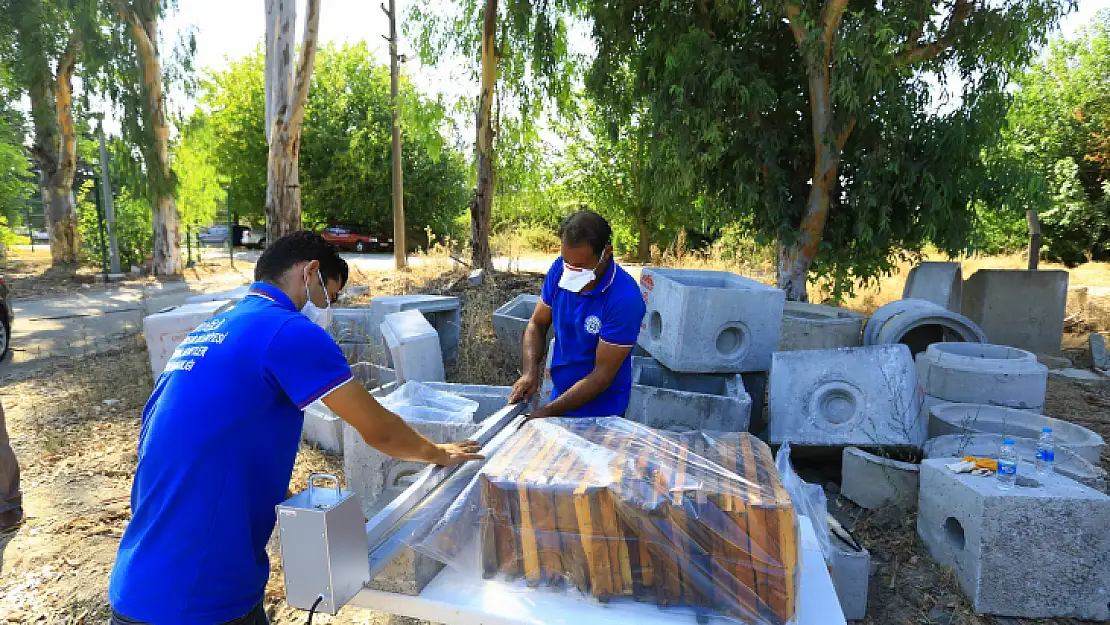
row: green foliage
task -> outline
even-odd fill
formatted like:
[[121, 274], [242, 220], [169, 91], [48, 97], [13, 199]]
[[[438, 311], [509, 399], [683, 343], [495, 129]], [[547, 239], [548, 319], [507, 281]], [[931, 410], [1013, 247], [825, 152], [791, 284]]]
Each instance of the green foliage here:
[[33, 172], [24, 150], [25, 131], [22, 116], [19, 111], [0, 102], [0, 215], [4, 220], [0, 228], [0, 234], [6, 235], [10, 234], [9, 227], [21, 222], [21, 215], [35, 190]]
[[[300, 169], [304, 222], [311, 226], [330, 221], [354, 222], [385, 232], [392, 232], [390, 149], [391, 141], [391, 110], [388, 67], [377, 64], [364, 43], [348, 47], [322, 46], [317, 54], [301, 138]], [[206, 131], [210, 133], [205, 156], [232, 186], [232, 205], [239, 216], [259, 220], [263, 219], [268, 151], [264, 130], [264, 58], [260, 50], [207, 79], [202, 85], [204, 110], [196, 115], [207, 116]], [[426, 226], [443, 235], [453, 232], [455, 218], [466, 208], [467, 194], [466, 163], [459, 152], [448, 147], [442, 131], [446, 116], [442, 102], [424, 99], [406, 79], [401, 83], [403, 141], [402, 148], [405, 214], [410, 233], [420, 234]]]
[[[1110, 66], [1110, 12], [1104, 11], [1072, 41], [1056, 40], [1040, 60], [1017, 79], [1018, 90], [1008, 114], [1001, 153], [1010, 160], [1019, 162], [1036, 179], [1040, 192], [1026, 202], [1028, 207], [1039, 209], [1044, 228], [1044, 254], [1049, 258], [1073, 264], [1089, 258], [1103, 259], [1110, 256], [1110, 228], [1106, 187], [1110, 177]], [[1012, 214], [1014, 238], [1023, 238], [1025, 214]]]
[[209, 224], [214, 220], [217, 208], [226, 200], [214, 152], [217, 141], [207, 115], [200, 111], [186, 122], [180, 132], [178, 144], [173, 149], [174, 168], [178, 175], [177, 206], [183, 224], [194, 225]]

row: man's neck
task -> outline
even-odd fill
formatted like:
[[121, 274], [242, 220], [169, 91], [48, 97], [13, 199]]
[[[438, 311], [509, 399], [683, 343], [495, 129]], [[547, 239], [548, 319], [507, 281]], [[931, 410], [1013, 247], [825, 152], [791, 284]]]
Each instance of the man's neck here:
[[601, 262], [594, 271], [596, 276], [594, 280], [589, 283], [582, 289], [582, 293], [592, 292], [601, 282], [605, 276], [609, 268], [609, 265], [612, 261], [612, 256], [606, 253]]

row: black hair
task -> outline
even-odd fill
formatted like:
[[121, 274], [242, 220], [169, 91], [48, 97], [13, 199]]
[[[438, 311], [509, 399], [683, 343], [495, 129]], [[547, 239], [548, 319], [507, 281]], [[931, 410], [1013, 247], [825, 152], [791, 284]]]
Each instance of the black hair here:
[[586, 243], [590, 245], [595, 255], [600, 256], [606, 247], [611, 242], [612, 230], [610, 224], [601, 215], [589, 210], [581, 210], [563, 219], [559, 227], [558, 234], [562, 242], [572, 246], [576, 246]]
[[256, 263], [254, 277], [255, 281], [277, 284], [288, 270], [298, 263], [315, 260], [319, 261], [320, 271], [325, 281], [338, 280], [342, 288], [348, 280], [349, 270], [346, 261], [340, 257], [338, 250], [318, 233], [307, 230], [301, 230], [286, 235], [278, 239], [268, 246]]

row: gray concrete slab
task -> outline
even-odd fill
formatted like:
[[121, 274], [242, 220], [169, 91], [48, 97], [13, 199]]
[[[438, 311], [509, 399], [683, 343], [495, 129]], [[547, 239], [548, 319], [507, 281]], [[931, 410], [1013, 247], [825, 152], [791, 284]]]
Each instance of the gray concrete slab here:
[[962, 313], [980, 326], [992, 343], [1012, 346], [1037, 353], [1058, 354], [1061, 347], [1066, 306], [1069, 275], [1067, 271], [1034, 271], [991, 269], [981, 269], [967, 279], [964, 285]]
[[1100, 435], [1082, 426], [1028, 411], [986, 405], [966, 404], [949, 404], [931, 408], [929, 420], [929, 437], [957, 434], [995, 434], [1035, 440], [1039, 438], [1043, 427], [1052, 427], [1055, 444], [1059, 447], [1067, 447], [1093, 464], [1098, 464], [1105, 442]]
[[415, 309], [385, 315], [381, 328], [385, 343], [390, 352], [394, 370], [399, 381], [442, 382], [445, 380], [444, 365], [438, 333], [421, 313]]
[[922, 408], [923, 397], [909, 350], [904, 344], [828, 350], [780, 352], [775, 354], [770, 374], [769, 409], [769, 437], [772, 443], [790, 442], [796, 445], [881, 447], [886, 446], [920, 447], [926, 440], [926, 421]]
[[862, 328], [867, 319], [862, 315], [843, 308], [798, 302], [786, 301], [784, 305], [778, 351], [789, 351], [861, 346]]
[[640, 286], [647, 307], [638, 342], [657, 360], [673, 371], [694, 373], [766, 371], [778, 343], [781, 328], [784, 293], [780, 290], [729, 272], [668, 269], [646, 267], [641, 271]]
[[848, 447], [843, 451], [842, 468], [841, 494], [861, 507], [870, 510], [876, 510], [886, 507], [894, 506], [907, 510], [912, 510], [916, 507], [918, 499], [919, 471], [918, 465], [868, 453], [854, 447]]
[[1093, 332], [1088, 334], [1089, 349], [1093, 364], [1097, 368], [1105, 370], [1110, 369], [1110, 355], [1107, 351], [1106, 343], [1104, 337], [1099, 333]]
[[905, 282], [902, 299], [920, 299], [932, 302], [953, 312], [960, 312], [961, 308], [963, 281], [961, 265], [955, 262], [924, 262], [912, 268]]
[[856, 551], [839, 539], [830, 535], [833, 550], [828, 563], [833, 584], [845, 619], [850, 620], [862, 620], [866, 617], [868, 593], [871, 569], [870, 554], [866, 549]]
[[1039, 362], [1034, 353], [1011, 347], [977, 343], [935, 343], [917, 355], [916, 362], [923, 390], [926, 395], [951, 402], [997, 405], [1039, 412], [1043, 410], [1047, 386], [1048, 368]]
[[650, 358], [634, 357], [632, 365], [633, 383], [626, 418], [653, 428], [681, 432], [693, 430], [705, 430], [727, 432], [747, 432], [749, 424], [752, 401], [739, 374], [701, 374], [673, 372]]
[[[999, 489], [996, 477], [955, 474], [944, 467], [951, 459], [931, 458], [922, 462], [917, 532], [935, 561], [953, 569], [975, 612], [1026, 618], [1069, 617], [1097, 621], [1110, 620], [1110, 531], [1110, 497], [1059, 475], [1034, 476], [1031, 486], [1016, 486], [1007, 492]], [[1019, 462], [1018, 477], [1032, 473], [1032, 466]]]

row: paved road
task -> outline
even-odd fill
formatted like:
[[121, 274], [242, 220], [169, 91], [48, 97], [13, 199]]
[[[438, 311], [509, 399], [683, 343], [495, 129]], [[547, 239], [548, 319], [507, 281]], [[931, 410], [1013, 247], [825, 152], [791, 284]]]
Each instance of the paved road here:
[[[547, 256], [532, 256], [517, 258], [494, 258], [494, 266], [499, 270], [503, 270], [546, 272], [555, 258], [555, 253]], [[376, 272], [389, 271], [394, 268], [394, 258], [392, 254], [373, 254], [344, 253], [340, 255], [352, 266], [363, 272]], [[256, 262], [261, 254], [260, 250], [235, 249], [235, 261]], [[210, 248], [202, 248], [203, 258], [218, 259], [227, 259], [227, 249]], [[411, 266], [419, 266], [429, 262], [437, 262], [422, 256], [409, 256], [408, 261]]]

